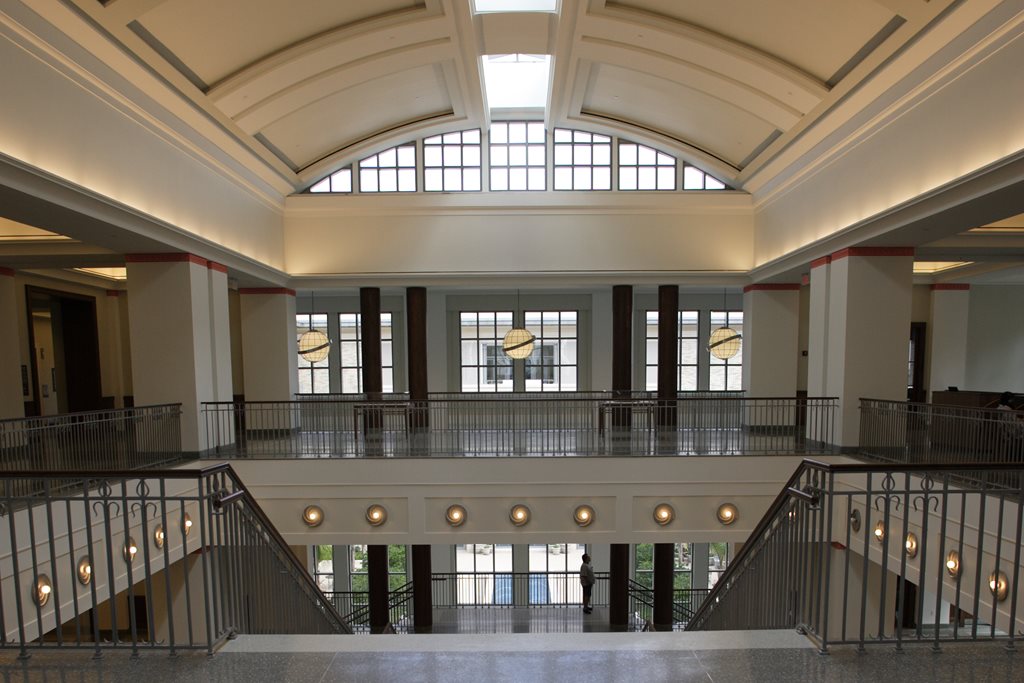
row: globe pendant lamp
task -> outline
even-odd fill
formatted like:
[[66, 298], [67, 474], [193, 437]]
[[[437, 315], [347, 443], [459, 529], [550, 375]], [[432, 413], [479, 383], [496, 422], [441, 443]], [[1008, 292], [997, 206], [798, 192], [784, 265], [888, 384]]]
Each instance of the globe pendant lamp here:
[[298, 343], [298, 354], [306, 361], [312, 363], [320, 362], [327, 358], [331, 342], [324, 332], [313, 328], [312, 323], [314, 294], [311, 292], [310, 328], [300, 336]]
[[[708, 351], [716, 358], [722, 360], [727, 360], [732, 358], [740, 352], [742, 336], [737, 332], [726, 325], [715, 329], [711, 334], [707, 346]], [[725, 295], [723, 292], [723, 310], [725, 307]]]
[[[524, 359], [530, 356], [534, 348], [536, 338], [528, 329], [513, 327], [503, 338], [502, 348], [505, 355], [513, 359]], [[519, 293], [517, 289], [517, 296], [516, 313], [519, 313]]]

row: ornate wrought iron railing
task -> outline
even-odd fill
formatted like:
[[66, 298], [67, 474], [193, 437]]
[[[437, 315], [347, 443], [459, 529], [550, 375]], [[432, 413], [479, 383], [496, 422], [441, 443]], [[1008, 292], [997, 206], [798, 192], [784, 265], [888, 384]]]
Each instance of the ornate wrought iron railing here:
[[806, 460], [795, 472], [688, 625], [693, 630], [799, 628], [815, 640], [822, 651], [835, 644], [865, 645], [883, 643], [927, 642], [938, 648], [942, 642], [1003, 640], [1011, 646], [1022, 630], [1021, 543], [1024, 526], [1024, 466], [1001, 464], [880, 465], [876, 464], [832, 465]]
[[99, 654], [108, 648], [151, 649], [212, 649], [234, 633], [348, 633], [349, 629], [228, 465], [198, 470], [0, 472], [0, 607], [0, 647], [17, 647], [23, 656], [38, 648], [89, 648]]

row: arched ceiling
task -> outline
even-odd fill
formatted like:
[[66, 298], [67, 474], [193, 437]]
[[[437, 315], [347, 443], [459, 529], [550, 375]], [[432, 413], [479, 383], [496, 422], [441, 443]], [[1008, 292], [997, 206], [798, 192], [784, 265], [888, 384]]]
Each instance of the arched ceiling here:
[[552, 54], [550, 88], [545, 118], [549, 126], [581, 127], [624, 136], [668, 149], [736, 186], [799, 136], [885, 61], [914, 40], [953, 0], [714, 0], [561, 0], [556, 14], [475, 14], [472, 0], [110, 0], [68, 0], [139, 59], [250, 148], [266, 164], [298, 190], [336, 168], [384, 146], [436, 132], [489, 125], [480, 56], [515, 52]]

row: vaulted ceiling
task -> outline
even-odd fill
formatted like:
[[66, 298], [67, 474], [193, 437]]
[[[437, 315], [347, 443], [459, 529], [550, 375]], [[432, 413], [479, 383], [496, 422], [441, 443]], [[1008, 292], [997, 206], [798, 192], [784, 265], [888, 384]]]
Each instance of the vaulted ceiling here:
[[556, 13], [475, 13], [472, 0], [106, 0], [68, 0], [138, 59], [239, 140], [297, 191], [333, 170], [376, 149], [425, 134], [488, 125], [490, 117], [482, 77], [482, 54], [552, 54], [548, 105], [544, 114], [548, 126], [579, 126], [667, 148], [737, 187], [864, 81], [880, 65], [907, 46], [956, 0], [714, 0], [561, 0]]

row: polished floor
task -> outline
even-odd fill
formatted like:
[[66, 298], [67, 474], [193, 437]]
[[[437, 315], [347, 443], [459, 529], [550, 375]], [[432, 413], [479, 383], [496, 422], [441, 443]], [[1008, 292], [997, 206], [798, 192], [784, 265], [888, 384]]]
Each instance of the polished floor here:
[[82, 683], [160, 683], [167, 681], [322, 683], [329, 681], [387, 682], [578, 681], [589, 683], [609, 681], [765, 683], [775, 681], [855, 682], [893, 680], [901, 683], [982, 681], [999, 683], [1024, 680], [1023, 654], [1007, 652], [1001, 644], [958, 645], [934, 654], [928, 647], [909, 647], [899, 654], [890, 647], [876, 647], [863, 654], [842, 647], [823, 657], [800, 635], [789, 632], [759, 632], [594, 634], [438, 635], [414, 636], [241, 636], [213, 656], [187, 652], [171, 658], [164, 652], [147, 652], [133, 660], [127, 652], [110, 653], [95, 661], [88, 652], [40, 652], [21, 662], [13, 651], [0, 652], [0, 679], [3, 683], [56, 681]]

